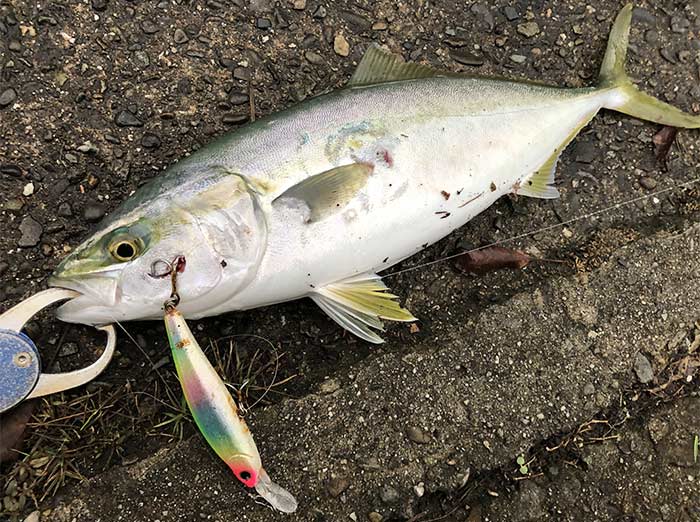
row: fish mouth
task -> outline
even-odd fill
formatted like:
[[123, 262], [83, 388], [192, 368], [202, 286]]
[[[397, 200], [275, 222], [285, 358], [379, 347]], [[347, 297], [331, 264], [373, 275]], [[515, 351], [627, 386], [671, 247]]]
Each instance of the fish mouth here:
[[[56, 314], [59, 320], [67, 322], [85, 324], [93, 326], [105, 324], [113, 322], [110, 310], [117, 302], [117, 282], [106, 278], [91, 278], [87, 281], [51, 276], [48, 281], [48, 286], [72, 290], [80, 294], [67, 301], [56, 310]], [[95, 286], [104, 291], [98, 293]]]

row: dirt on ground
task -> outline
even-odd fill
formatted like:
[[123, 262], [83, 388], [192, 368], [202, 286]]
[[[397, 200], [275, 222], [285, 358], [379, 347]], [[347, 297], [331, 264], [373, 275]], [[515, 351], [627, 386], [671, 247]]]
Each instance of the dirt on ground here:
[[[698, 131], [680, 131], [667, 156], [658, 152], [658, 126], [603, 111], [564, 153], [558, 168], [560, 200], [504, 198], [460, 230], [390, 271], [416, 267], [458, 251], [537, 231], [508, 244], [536, 256], [564, 263], [534, 263], [522, 270], [467, 277], [445, 261], [388, 277], [386, 282], [420, 320], [416, 326], [390, 325], [384, 346], [370, 346], [345, 333], [310, 302], [301, 301], [193, 322], [198, 339], [225, 378], [237, 387], [268, 473], [299, 499], [299, 511], [290, 517], [275, 513], [246, 491], [211, 451], [196, 430], [181, 399], [164, 332], [160, 323], [126, 323], [111, 367], [91, 385], [38, 401], [18, 460], [2, 465], [0, 516], [8, 520], [105, 521], [276, 520], [357, 521], [700, 521], [700, 393], [700, 188], [693, 181], [700, 171]], [[43, 288], [56, 264], [132, 191], [178, 159], [252, 120], [344, 85], [369, 45], [376, 42], [409, 60], [468, 74], [531, 79], [569, 87], [594, 85], [611, 23], [623, 2], [505, 1], [486, 2], [257, 0], [32, 2], [0, 0], [0, 302], [4, 309]], [[700, 3], [637, 1], [627, 70], [643, 89], [690, 112], [700, 113]], [[47, 313], [26, 326], [50, 372], [83, 367], [97, 356], [100, 337], [88, 328], [59, 324]]]

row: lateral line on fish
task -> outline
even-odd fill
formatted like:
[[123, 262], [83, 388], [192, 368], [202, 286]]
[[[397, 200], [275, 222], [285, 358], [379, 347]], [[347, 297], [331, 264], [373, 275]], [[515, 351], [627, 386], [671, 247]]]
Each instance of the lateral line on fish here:
[[529, 237], [539, 233], [550, 231], [573, 223], [591, 218], [624, 207], [662, 195], [676, 190], [682, 188], [686, 188], [696, 183], [700, 182], [700, 177], [642, 196], [619, 202], [613, 205], [555, 224], [514, 236], [496, 241], [470, 250], [451, 255], [431, 261], [386, 274], [381, 276], [383, 279], [430, 266], [468, 254], [513, 241]]

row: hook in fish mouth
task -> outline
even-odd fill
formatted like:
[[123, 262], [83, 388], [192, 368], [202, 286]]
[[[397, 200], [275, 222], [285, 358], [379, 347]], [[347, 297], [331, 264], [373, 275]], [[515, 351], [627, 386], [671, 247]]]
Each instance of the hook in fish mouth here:
[[184, 272], [186, 265], [186, 259], [184, 255], [179, 255], [171, 262], [161, 259], [157, 259], [151, 264], [151, 268], [148, 275], [153, 278], [161, 279], [170, 276], [171, 280], [171, 295], [165, 302], [163, 307], [167, 310], [173, 310], [180, 303], [180, 297], [177, 288], [177, 275]]

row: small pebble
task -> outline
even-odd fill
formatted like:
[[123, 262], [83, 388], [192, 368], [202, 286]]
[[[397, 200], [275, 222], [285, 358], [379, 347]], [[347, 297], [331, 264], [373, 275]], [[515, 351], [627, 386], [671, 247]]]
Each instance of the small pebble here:
[[29, 196], [33, 195], [35, 188], [33, 182], [29, 182], [24, 186], [23, 191], [23, 196]]
[[327, 487], [329, 494], [334, 498], [336, 498], [342, 494], [349, 486], [349, 482], [346, 478], [342, 477], [337, 477], [329, 480]]
[[78, 353], [79, 349], [77, 344], [72, 342], [65, 342], [61, 347], [58, 354], [59, 357], [64, 357], [73, 355]]
[[418, 427], [409, 427], [406, 431], [407, 437], [413, 442], [420, 444], [426, 444], [431, 442], [431, 437]]
[[319, 387], [319, 391], [324, 394], [330, 394], [338, 391], [341, 387], [340, 381], [334, 378], [326, 380], [322, 383], [321, 383]]
[[0, 173], [8, 175], [16, 178], [20, 178], [22, 174], [21, 169], [16, 165], [10, 164], [0, 165]]
[[671, 18], [671, 30], [672, 32], [681, 34], [687, 32], [690, 25], [690, 21], [686, 17], [682, 15], [676, 15]]
[[494, 17], [489, 8], [487, 4], [478, 3], [471, 6], [471, 12], [481, 18], [488, 26], [489, 30], [493, 29], [495, 25], [495, 21]]
[[245, 67], [235, 67], [233, 73], [233, 77], [238, 80], [249, 81], [251, 78], [251, 73], [249, 69]]
[[34, 247], [39, 243], [43, 229], [40, 223], [28, 215], [22, 221], [19, 226], [21, 236], [18, 242], [18, 246], [23, 248]]
[[16, 94], [15, 90], [11, 88], [6, 88], [0, 95], [0, 107], [6, 107], [12, 104], [16, 99]]
[[381, 522], [383, 521], [383, 517], [380, 513], [376, 512], [371, 512], [368, 514], [368, 518], [369, 522]]
[[20, 198], [11, 198], [3, 203], [2, 208], [5, 210], [15, 213], [21, 211], [24, 206], [24, 201]]
[[652, 190], [656, 188], [658, 183], [655, 179], [647, 176], [642, 176], [639, 180], [640, 185], [644, 188], [648, 190]]
[[241, 92], [231, 92], [229, 96], [229, 102], [233, 105], [241, 105], [249, 103], [249, 98], [248, 94]]
[[142, 138], [141, 143], [143, 147], [149, 149], [153, 149], [157, 148], [161, 145], [161, 141], [158, 135], [150, 132], [146, 132]]
[[420, 483], [414, 486], [413, 489], [417, 497], [422, 498], [425, 493], [425, 487], [423, 482], [420, 482]]
[[185, 43], [189, 41], [189, 37], [187, 35], [182, 29], [179, 28], [175, 30], [174, 35], [174, 40], [176, 44], [181, 44]]
[[524, 63], [526, 60], [527, 59], [526, 56], [515, 54], [514, 54], [510, 56], [510, 59], [514, 62], [520, 64]]
[[649, 360], [642, 353], [638, 353], [635, 357], [634, 364], [634, 370], [640, 383], [647, 384], [654, 380], [654, 374], [652, 366]]
[[304, 57], [305, 55], [306, 60], [315, 65], [321, 65], [325, 63], [325, 59], [319, 54], [313, 51], [306, 51]]
[[108, 0], [92, 0], [91, 2], [92, 8], [96, 11], [104, 11], [106, 8], [108, 4]]
[[127, 110], [120, 111], [115, 119], [116, 125], [124, 127], [139, 127], [143, 126], [143, 122], [139, 119], [131, 112]]
[[539, 34], [540, 29], [537, 23], [533, 21], [529, 21], [531, 22], [527, 22], [517, 25], [517, 32], [529, 38]]
[[72, 215], [72, 211], [71, 206], [67, 203], [65, 202], [60, 204], [57, 211], [59, 216], [62, 217], [71, 217]]
[[304, 10], [306, 7], [306, 0], [294, 0], [293, 5], [293, 9], [298, 10]]
[[106, 212], [104, 207], [97, 203], [88, 203], [84, 209], [83, 214], [84, 219], [89, 222], [96, 222], [100, 220], [104, 216]]
[[249, 118], [248, 113], [227, 113], [222, 116], [222, 122], [227, 125], [233, 125], [245, 123]]
[[144, 20], [141, 25], [143, 31], [147, 34], [154, 34], [158, 32], [159, 30], [158, 26], [152, 21], [150, 20]]
[[595, 388], [593, 384], [592, 383], [588, 383], [584, 386], [583, 390], [583, 394], [587, 396], [593, 395], [595, 392]]
[[345, 57], [349, 55], [350, 51], [350, 45], [342, 34], [336, 34], [334, 41], [334, 51], [339, 55]]
[[256, 21], [256, 27], [260, 29], [267, 29], [271, 28], [272, 24], [270, 20], [266, 18], [258, 18]]
[[504, 16], [505, 14], [507, 20], [511, 22], [516, 20], [520, 18], [520, 16], [518, 12], [514, 7], [510, 6], [506, 6], [504, 9]]
[[477, 55], [463, 48], [450, 51], [450, 55], [452, 59], [461, 64], [471, 66], [479, 66], [483, 65], [484, 61], [482, 56]]
[[397, 490], [391, 486], [387, 485], [383, 485], [380, 490], [380, 497], [382, 501], [386, 504], [391, 504], [397, 502], [399, 499], [399, 494]]

